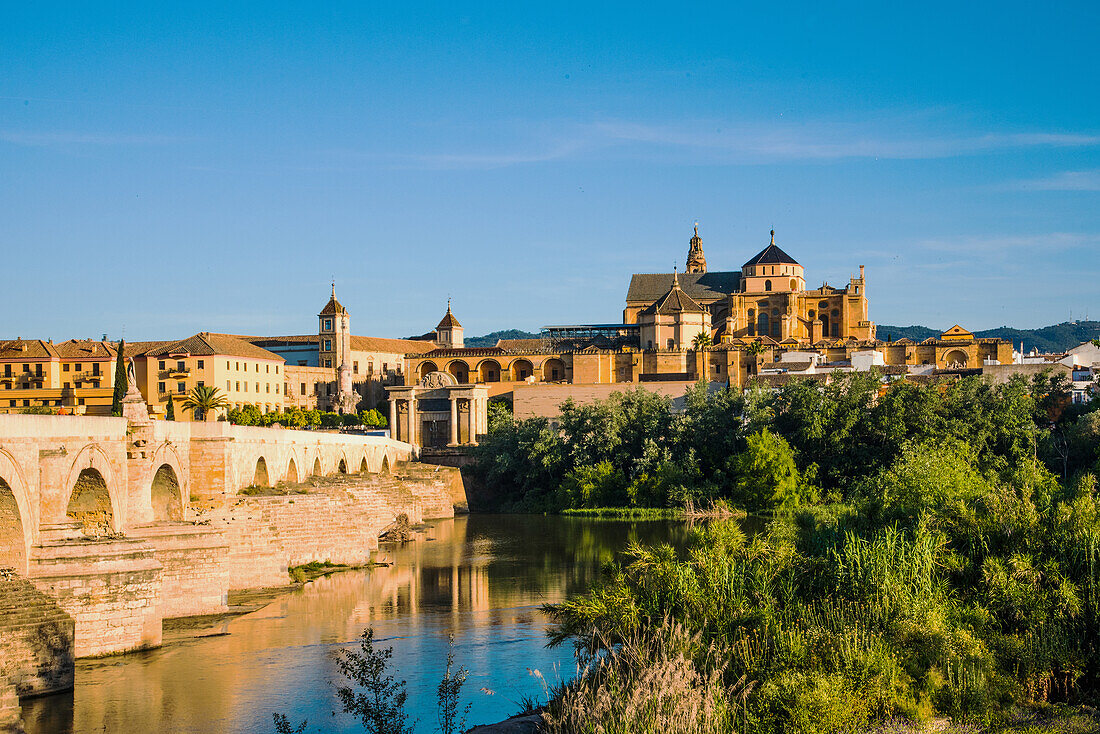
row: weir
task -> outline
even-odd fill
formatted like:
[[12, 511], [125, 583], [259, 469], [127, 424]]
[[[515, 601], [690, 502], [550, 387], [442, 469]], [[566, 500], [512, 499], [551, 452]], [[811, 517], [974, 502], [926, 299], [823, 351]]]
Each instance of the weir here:
[[[413, 522], [450, 516], [467, 502], [457, 469], [417, 464], [412, 445], [380, 437], [210, 423], [187, 423], [79, 416], [0, 415], [0, 568], [11, 569], [0, 573], [0, 638], [41, 635], [55, 646], [46, 660], [29, 652], [31, 645], [4, 650], [6, 666], [0, 670], [0, 698], [14, 687], [19, 695], [39, 694], [72, 686], [72, 658], [117, 653], [160, 645], [163, 618], [226, 612], [229, 589], [287, 585], [287, 566], [316, 561], [352, 564], [367, 563], [381, 533], [403, 513]], [[54, 612], [28, 615], [18, 605], [33, 598], [36, 609]]]

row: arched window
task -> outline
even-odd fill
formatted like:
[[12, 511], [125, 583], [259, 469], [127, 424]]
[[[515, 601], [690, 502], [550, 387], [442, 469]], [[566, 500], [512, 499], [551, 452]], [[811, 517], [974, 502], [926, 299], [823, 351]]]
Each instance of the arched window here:
[[758, 333], [762, 336], [768, 336], [770, 329], [770, 325], [768, 313], [761, 312], [759, 315], [757, 326]]
[[797, 280], [793, 278], [791, 279], [790, 280], [790, 290], [795, 291], [793, 290], [797, 290]]
[[770, 292], [772, 289], [772, 283], [770, 279], [765, 281], [765, 291]]
[[755, 335], [755, 309], [747, 309], [747, 319], [748, 333], [750, 337]]

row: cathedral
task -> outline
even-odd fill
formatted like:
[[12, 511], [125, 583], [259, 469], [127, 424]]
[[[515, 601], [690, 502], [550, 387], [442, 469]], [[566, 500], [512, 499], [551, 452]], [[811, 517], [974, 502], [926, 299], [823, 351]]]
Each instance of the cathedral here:
[[640, 328], [640, 347], [644, 349], [667, 349], [688, 348], [696, 335], [703, 330], [714, 344], [740, 339], [760, 337], [780, 343], [813, 343], [840, 339], [874, 340], [876, 327], [869, 319], [863, 265], [845, 287], [837, 288], [824, 283], [816, 289], [807, 290], [803, 266], [776, 244], [773, 229], [770, 244], [743, 264], [740, 271], [709, 271], [697, 225], [689, 245], [685, 273], [636, 274], [632, 276], [623, 313], [624, 324], [638, 324]]

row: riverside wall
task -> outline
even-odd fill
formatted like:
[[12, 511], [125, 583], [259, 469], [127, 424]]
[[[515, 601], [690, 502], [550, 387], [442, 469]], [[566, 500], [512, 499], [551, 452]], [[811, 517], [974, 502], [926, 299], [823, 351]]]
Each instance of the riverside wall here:
[[[60, 640], [56, 658], [106, 655], [160, 645], [163, 618], [225, 612], [229, 589], [288, 584], [287, 566], [316, 561], [354, 564], [367, 563], [381, 533], [403, 514], [412, 521], [453, 516], [455, 507], [465, 507], [458, 470], [416, 464], [413, 446], [384, 438], [311, 431], [242, 427], [221, 423], [128, 422], [118, 417], [0, 415], [0, 569], [50, 600], [72, 632], [50, 638]], [[0, 674], [0, 693], [14, 679]]]

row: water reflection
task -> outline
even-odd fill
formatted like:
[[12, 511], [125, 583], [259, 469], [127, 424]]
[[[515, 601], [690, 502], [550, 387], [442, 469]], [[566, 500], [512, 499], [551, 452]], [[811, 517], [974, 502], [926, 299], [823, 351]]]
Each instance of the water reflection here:
[[435, 523], [423, 541], [381, 551], [377, 559], [393, 564], [367, 572], [349, 572], [320, 579], [254, 613], [224, 623], [210, 632], [220, 635], [182, 641], [151, 652], [78, 663], [75, 692], [28, 701], [23, 711], [27, 732], [270, 732], [272, 711], [287, 713], [293, 721], [309, 720], [307, 731], [342, 732], [358, 729], [338, 711], [333, 685], [341, 681], [331, 661], [331, 652], [354, 641], [366, 626], [374, 626], [377, 638], [393, 646], [398, 678], [408, 679], [410, 712], [421, 720], [417, 732], [435, 730], [435, 690], [445, 662], [447, 633], [455, 633], [457, 659], [472, 671], [465, 696], [473, 702], [470, 724], [498, 720], [514, 712], [519, 699], [541, 693], [541, 685], [525, 670], [536, 667], [549, 677], [570, 676], [574, 668], [570, 649], [545, 649], [545, 620], [538, 606], [583, 591], [598, 575], [601, 567], [630, 541], [683, 543], [688, 532], [682, 524], [658, 522], [631, 523], [556, 517], [479, 515]]

